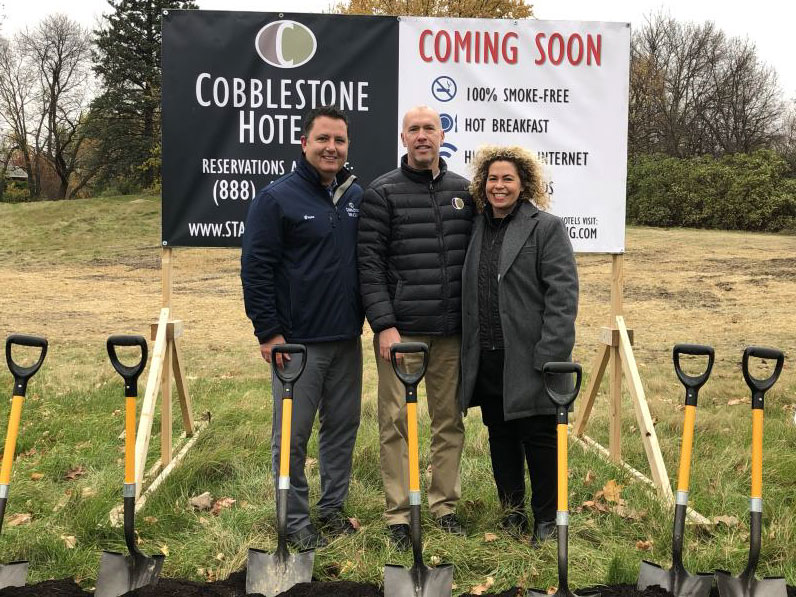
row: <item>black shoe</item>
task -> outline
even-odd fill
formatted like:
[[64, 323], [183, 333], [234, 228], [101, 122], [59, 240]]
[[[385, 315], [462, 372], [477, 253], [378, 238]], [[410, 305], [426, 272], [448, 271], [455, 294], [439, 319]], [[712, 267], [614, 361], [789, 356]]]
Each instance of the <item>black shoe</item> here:
[[438, 526], [447, 532], [455, 535], [464, 536], [466, 535], [465, 530], [458, 520], [455, 514], [448, 514], [438, 518], [437, 521]]
[[331, 536], [348, 535], [356, 533], [357, 530], [351, 522], [349, 518], [344, 515], [341, 510], [334, 510], [319, 515], [319, 525], [324, 534]]
[[557, 527], [556, 520], [535, 522], [531, 542], [532, 546], [539, 546], [543, 541], [552, 540], [557, 538]]
[[504, 516], [501, 521], [501, 527], [508, 532], [514, 535], [522, 535], [530, 533], [530, 523], [527, 516], [524, 512], [513, 510], [509, 510]]
[[410, 550], [411, 544], [410, 528], [408, 524], [394, 524], [388, 526], [391, 537], [391, 539], [396, 548], [402, 551]]
[[314, 550], [326, 546], [328, 541], [318, 532], [311, 523], [295, 532], [287, 534], [287, 540], [289, 545], [300, 551]]

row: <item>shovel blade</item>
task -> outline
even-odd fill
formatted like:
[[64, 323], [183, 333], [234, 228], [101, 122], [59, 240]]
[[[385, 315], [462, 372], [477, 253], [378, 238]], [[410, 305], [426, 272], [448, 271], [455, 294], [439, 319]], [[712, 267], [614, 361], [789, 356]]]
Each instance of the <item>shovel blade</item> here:
[[715, 576], [720, 597], [787, 597], [787, 592], [786, 583], [784, 577], [773, 577], [757, 579], [752, 576], [745, 577], [744, 575], [737, 577], [732, 576], [729, 572], [717, 570]]
[[699, 573], [695, 574], [688, 573], [684, 568], [679, 570], [674, 567], [667, 570], [651, 562], [643, 561], [641, 565], [637, 587], [639, 591], [656, 585], [670, 592], [676, 597], [707, 597], [712, 587], [714, 574]]
[[27, 576], [29, 561], [18, 561], [9, 563], [4, 565], [0, 565], [0, 589], [8, 587], [21, 587], [26, 585]]
[[297, 583], [311, 582], [314, 563], [314, 549], [294, 554], [288, 553], [282, 556], [275, 554], [269, 554], [263, 551], [249, 548], [246, 581], [246, 594], [258, 593], [269, 597], [273, 597], [287, 591]]
[[434, 568], [429, 568], [425, 566], [414, 566], [410, 569], [397, 565], [386, 564], [384, 574], [384, 597], [448, 597], [452, 596], [453, 568], [450, 564], [441, 565]]
[[120, 553], [110, 552], [103, 552], [94, 595], [98, 597], [118, 597], [130, 591], [144, 586], [156, 584], [165, 558], [162, 554], [149, 557], [142, 555], [137, 557], [132, 555], [126, 556]]

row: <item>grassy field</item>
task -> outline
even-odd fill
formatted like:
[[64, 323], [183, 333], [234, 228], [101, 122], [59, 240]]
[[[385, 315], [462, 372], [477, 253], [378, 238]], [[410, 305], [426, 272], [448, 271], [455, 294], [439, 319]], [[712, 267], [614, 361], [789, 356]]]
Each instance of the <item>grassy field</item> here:
[[[121, 531], [110, 526], [108, 512], [119, 502], [122, 479], [123, 388], [103, 349], [110, 333], [145, 333], [160, 311], [159, 199], [148, 197], [114, 198], [0, 206], [0, 335], [27, 333], [46, 335], [51, 349], [43, 368], [29, 385], [0, 549], [0, 562], [23, 558], [31, 560], [30, 581], [75, 576], [84, 587], [92, 587], [102, 549], [123, 549]], [[781, 380], [767, 396], [764, 459], [764, 532], [760, 574], [785, 575], [789, 584], [796, 584], [796, 428], [792, 421], [796, 404], [796, 241], [795, 237], [708, 231], [629, 228], [625, 261], [625, 309], [627, 324], [635, 330], [635, 353], [670, 477], [676, 476], [684, 392], [673, 374], [670, 353], [674, 342], [696, 342], [714, 345], [717, 357], [712, 377], [700, 396], [691, 491], [692, 505], [707, 518], [724, 517], [714, 528], [688, 530], [684, 558], [690, 571], [726, 568], [738, 573], [746, 563], [751, 427], [748, 393], [738, 367], [743, 347], [755, 343], [776, 346], [789, 356]], [[270, 422], [269, 377], [243, 310], [239, 278], [239, 250], [179, 249], [175, 251], [173, 310], [186, 323], [183, 347], [190, 390], [197, 414], [211, 411], [213, 420], [182, 464], [148, 502], [136, 521], [143, 551], [168, 553], [163, 574], [194, 579], [221, 579], [244, 565], [248, 546], [275, 548], [274, 495], [270, 471]], [[574, 446], [570, 450], [571, 480], [570, 580], [576, 587], [605, 582], [635, 582], [641, 558], [668, 564], [672, 516], [644, 487], [591, 453]], [[556, 584], [555, 546], [534, 550], [499, 530], [500, 515], [491, 474], [485, 429], [476, 410], [469, 413], [459, 512], [468, 527], [468, 538], [453, 538], [425, 525], [425, 557], [455, 564], [455, 594], [492, 582], [491, 592], [516, 585], [546, 587]], [[367, 331], [363, 411], [348, 509], [361, 523], [362, 532], [336, 541], [316, 554], [316, 577], [380, 583], [384, 562], [410, 564], [410, 556], [391, 550], [381, 516], [383, 504], [379, 474], [375, 367]], [[576, 358], [588, 368], [598, 348], [597, 337], [609, 314], [610, 256], [579, 255], [581, 293]], [[649, 472], [628, 396], [623, 421], [623, 455], [634, 467]], [[583, 505], [612, 480], [620, 485], [624, 507], [604, 512]], [[206, 491], [236, 501], [216, 514], [193, 510], [188, 500]], [[603, 389], [587, 433], [607, 444], [607, 411]], [[307, 462], [312, 495], [318, 496], [317, 461]], [[0, 388], [11, 394], [12, 378], [5, 368], [0, 375]], [[421, 436], [421, 466], [427, 466], [428, 432]], [[4, 435], [8, 408], [1, 408], [0, 429]], [[152, 438], [150, 460], [155, 460], [159, 437]], [[422, 410], [421, 429], [428, 430], [427, 414]], [[175, 407], [175, 430], [179, 432], [179, 409]], [[310, 455], [318, 454], [314, 435]]]

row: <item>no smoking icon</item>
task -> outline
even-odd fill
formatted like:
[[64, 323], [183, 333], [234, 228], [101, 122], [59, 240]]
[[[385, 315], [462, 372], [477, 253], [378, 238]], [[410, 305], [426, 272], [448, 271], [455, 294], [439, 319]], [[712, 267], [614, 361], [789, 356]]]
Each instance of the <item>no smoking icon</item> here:
[[432, 94], [434, 98], [441, 102], [449, 102], [456, 96], [457, 90], [456, 82], [450, 76], [439, 76], [432, 82]]

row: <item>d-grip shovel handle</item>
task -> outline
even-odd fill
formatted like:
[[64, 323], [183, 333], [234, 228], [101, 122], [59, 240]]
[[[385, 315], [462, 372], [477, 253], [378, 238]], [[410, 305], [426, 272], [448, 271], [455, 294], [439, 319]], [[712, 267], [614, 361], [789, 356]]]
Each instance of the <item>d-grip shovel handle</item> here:
[[[15, 378], [14, 391], [14, 395], [24, 396], [26, 389], [28, 380], [39, 370], [46, 356], [48, 347], [48, 343], [46, 339], [42, 337], [17, 334], [11, 334], [6, 341], [6, 358], [9, 369]], [[24, 367], [15, 362], [12, 355], [12, 346], [14, 345], [33, 347], [39, 347], [41, 350], [38, 360], [31, 366]]]
[[[763, 394], [772, 387], [779, 377], [782, 371], [784, 363], [784, 353], [777, 349], [758, 346], [749, 346], [744, 351], [742, 361], [742, 369], [744, 378], [753, 395], [752, 408], [763, 408]], [[750, 357], [756, 357], [762, 359], [767, 359], [776, 360], [774, 372], [767, 378], [763, 379], [759, 379], [752, 376], [749, 370], [749, 361]]]
[[[416, 386], [423, 378], [427, 369], [429, 358], [429, 350], [428, 345], [422, 342], [393, 343], [390, 348], [391, 363], [396, 375], [406, 387], [411, 387]], [[418, 353], [423, 352], [423, 360], [420, 368], [416, 371], [412, 373], [408, 373], [400, 371], [397, 361], [397, 354], [405, 354]]]
[[[107, 350], [111, 363], [116, 371], [121, 375], [125, 382], [125, 397], [137, 397], [137, 381], [147, 362], [148, 352], [147, 342], [143, 336], [137, 335], [112, 335], [107, 340], [106, 344]], [[140, 360], [134, 365], [125, 365], [120, 361], [116, 352], [116, 347], [134, 347], [139, 346], [141, 350]]]
[[[305, 368], [307, 351], [306, 346], [299, 344], [278, 344], [273, 347], [272, 352], [272, 356], [273, 370], [278, 379], [285, 385], [294, 383], [302, 374]], [[280, 369], [276, 364], [276, 354], [301, 354], [302, 358], [299, 366], [296, 370], [289, 373], [283, 368]]]
[[[569, 362], [549, 362], [544, 364], [543, 369], [543, 377], [545, 389], [550, 399], [557, 407], [557, 422], [567, 424], [567, 410], [570, 405], [576, 398], [580, 390], [582, 378], [582, 368], [580, 364]], [[566, 393], [561, 393], [555, 390], [551, 387], [549, 382], [552, 375], [572, 374], [576, 373], [576, 382], [573, 390]]]
[[[673, 361], [676, 374], [679, 379], [686, 389], [686, 405], [691, 405], [696, 406], [697, 402], [697, 395], [699, 390], [707, 381], [711, 373], [715, 357], [714, 349], [710, 346], [694, 344], [676, 344], [673, 349]], [[680, 362], [680, 354], [696, 356], [707, 356], [708, 360], [706, 369], [702, 374], [695, 376], [689, 375], [682, 370]]]

